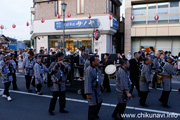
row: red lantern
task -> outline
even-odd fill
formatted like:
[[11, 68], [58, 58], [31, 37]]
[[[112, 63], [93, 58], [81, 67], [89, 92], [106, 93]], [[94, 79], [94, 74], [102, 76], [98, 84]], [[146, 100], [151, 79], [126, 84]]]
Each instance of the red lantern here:
[[43, 17], [41, 20], [41, 23], [44, 23], [45, 21]]
[[27, 22], [26, 25], [29, 26], [29, 22]]
[[57, 15], [58, 19], [60, 19], [60, 14]]
[[13, 23], [12, 28], [16, 28], [16, 25], [14, 24]]
[[94, 39], [97, 40], [99, 39], [100, 35], [100, 31], [98, 29], [94, 31]]
[[135, 18], [132, 14], [130, 18], [132, 20], [134, 20]]
[[4, 29], [4, 26], [2, 25], [1, 24], [0, 29]]
[[154, 18], [157, 22], [159, 20], [159, 16], [157, 14], [155, 17], [154, 15]]
[[71, 16], [71, 15], [68, 11], [67, 17], [70, 18]]
[[109, 15], [109, 19], [111, 20], [112, 19], [112, 15]]
[[88, 18], [91, 19], [91, 14], [89, 12]]

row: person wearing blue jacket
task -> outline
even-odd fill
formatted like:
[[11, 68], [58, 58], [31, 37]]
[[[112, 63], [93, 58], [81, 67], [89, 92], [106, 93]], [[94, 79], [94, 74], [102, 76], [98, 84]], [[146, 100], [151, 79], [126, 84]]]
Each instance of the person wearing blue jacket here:
[[32, 77], [34, 72], [33, 68], [36, 62], [35, 58], [33, 57], [34, 53], [31, 51], [28, 52], [28, 57], [26, 57], [23, 61], [22, 69], [23, 67], [22, 71], [25, 75], [26, 83], [26, 88], [28, 92], [32, 92], [31, 88], [30, 90], [30, 85]]
[[12, 99], [10, 96], [9, 92], [9, 88], [11, 84], [11, 83], [13, 80], [13, 76], [12, 76], [14, 72], [12, 63], [8, 60], [10, 60], [10, 54], [6, 54], [4, 57], [4, 58], [0, 63], [0, 70], [2, 82], [4, 85], [4, 92], [2, 96], [3, 98], [7, 98], [8, 101], [11, 101]]
[[38, 95], [42, 95], [41, 90], [44, 80], [43, 82], [43, 74], [44, 72], [48, 72], [48, 70], [44, 64], [42, 63], [41, 62], [41, 58], [39, 57], [37, 57], [37, 60], [35, 61], [37, 61], [34, 66], [34, 73], [35, 77], [36, 91]]
[[64, 55], [63, 53], [57, 53], [56, 56], [56, 60], [53, 62], [51, 64], [48, 70], [49, 70], [49, 74], [51, 75], [51, 79], [53, 83], [53, 96], [50, 103], [49, 107], [49, 111], [48, 109], [50, 115], [55, 115], [53, 111], [55, 110], [56, 103], [58, 96], [59, 98], [59, 112], [62, 113], [67, 113], [69, 112], [65, 110], [66, 102], [65, 96], [65, 92], [66, 88], [65, 87], [65, 83], [67, 79], [67, 76], [70, 71], [70, 69], [71, 69], [69, 65], [64, 62], [63, 63]]

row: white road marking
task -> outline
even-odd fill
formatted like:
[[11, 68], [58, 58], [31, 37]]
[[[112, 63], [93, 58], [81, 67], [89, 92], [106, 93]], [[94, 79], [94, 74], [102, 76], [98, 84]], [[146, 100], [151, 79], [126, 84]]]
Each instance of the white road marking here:
[[16, 75], [16, 77], [26, 78], [25, 77], [24, 75]]
[[[174, 114], [180, 116], [180, 113], [165, 111], [157, 110], [153, 109], [149, 109], [136, 107], [127, 106], [126, 108], [129, 109], [139, 111], [151, 112], [155, 113], [168, 114]], [[52, 98], [52, 96], [48, 95], [38, 95], [34, 93], [30, 93], [19, 91], [10, 90], [10, 92], [22, 94], [34, 96], [43, 97], [48, 98]], [[70, 98], [66, 98], [67, 101], [77, 102], [82, 103], [87, 103], [85, 104], [89, 103], [85, 100], [82, 100]], [[112, 107], [116, 107], [116, 105], [114, 104], [106, 103], [102, 103], [103, 106]], [[0, 89], [0, 90], [4, 90], [5, 89]]]
[[[177, 92], [179, 92], [177, 91], [179, 90], [173, 89], [170, 91]], [[110, 84], [110, 86], [116, 87], [116, 84]], [[160, 91], [164, 90], [161, 88], [157, 88], [157, 90], [162, 90]], [[150, 86], [149, 89], [152, 89]]]

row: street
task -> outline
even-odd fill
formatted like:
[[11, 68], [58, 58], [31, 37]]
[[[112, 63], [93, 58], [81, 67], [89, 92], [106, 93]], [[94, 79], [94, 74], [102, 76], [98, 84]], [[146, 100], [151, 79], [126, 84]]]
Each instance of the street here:
[[[48, 85], [44, 85], [42, 89], [43, 95], [40, 96], [34, 93], [28, 93], [26, 92], [24, 75], [18, 72], [17, 77], [17, 83], [20, 90], [18, 91], [13, 91], [11, 86], [10, 90], [10, 94], [13, 100], [13, 101], [9, 102], [5, 99], [4, 98], [0, 98], [0, 105], [1, 107], [0, 112], [1, 120], [52, 120], [50, 119], [56, 120], [60, 119], [61, 120], [87, 120], [88, 112], [88, 106], [87, 101], [82, 98], [82, 96], [77, 94], [77, 91], [68, 91], [67, 89], [66, 95], [67, 99], [66, 110], [70, 111], [69, 112], [68, 114], [63, 114], [58, 112], [59, 110], [59, 105], [58, 101], [56, 107], [55, 112], [55, 116], [50, 116], [48, 113], [48, 109], [50, 101], [51, 95], [50, 89], [46, 87]], [[161, 115], [162, 119], [167, 119], [164, 115], [170, 112], [175, 113], [172, 117], [174, 118], [168, 118], [172, 120], [176, 119], [180, 119], [180, 111], [179, 106], [180, 108], [180, 103], [177, 101], [180, 101], [180, 94], [178, 90], [180, 86], [180, 81], [178, 81], [179, 77], [175, 77], [173, 80], [172, 88], [173, 87], [172, 91], [170, 95], [169, 104], [171, 107], [171, 109], [163, 108], [158, 100], [160, 96], [162, 91], [161, 89], [153, 90], [150, 91], [147, 99], [147, 103], [149, 107], [141, 107], [138, 101], [139, 101], [139, 97], [137, 97], [137, 94], [135, 88], [133, 94], [135, 97], [133, 98], [128, 102], [125, 114], [126, 115], [132, 114], [131, 118], [126, 117], [125, 119], [139, 119], [137, 118], [146, 119], [151, 119], [149, 115], [157, 114]], [[103, 93], [103, 104], [99, 114], [101, 120], [113, 120], [111, 117], [113, 111], [117, 103], [117, 100], [115, 86], [115, 81], [111, 81], [111, 86], [112, 92], [110, 93]], [[0, 90], [4, 89], [3, 88], [3, 84], [0, 84]], [[153, 116], [153, 119], [160, 119], [158, 118], [154, 118]], [[30, 88], [34, 89], [33, 87]]]

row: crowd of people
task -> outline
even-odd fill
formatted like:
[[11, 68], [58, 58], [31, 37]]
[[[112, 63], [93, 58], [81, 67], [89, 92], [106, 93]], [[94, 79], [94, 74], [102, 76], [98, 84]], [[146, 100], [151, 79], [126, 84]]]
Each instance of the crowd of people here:
[[[67, 79], [69, 73], [71, 69], [70, 61], [63, 58], [70, 55], [79, 56], [79, 60], [78, 64], [84, 66], [83, 71], [84, 89], [84, 93], [86, 94], [89, 106], [88, 115], [88, 120], [92, 120], [99, 119], [98, 113], [99, 113], [103, 99], [101, 95], [103, 91], [104, 92], [111, 92], [110, 81], [107, 73], [103, 69], [101, 69], [113, 64], [117, 67], [116, 78], [116, 87], [118, 99], [118, 103], [112, 115], [113, 119], [123, 119], [121, 115], [125, 112], [126, 104], [130, 99], [130, 98], [134, 97], [133, 92], [135, 86], [140, 98], [139, 103], [144, 107], [148, 107], [146, 101], [149, 91], [149, 85], [153, 88], [162, 87], [163, 89], [162, 94], [159, 100], [162, 104], [163, 107], [170, 108], [168, 105], [168, 99], [172, 88], [171, 83], [173, 74], [180, 75], [180, 52], [178, 56], [172, 56], [171, 52], [167, 51], [159, 50], [155, 56], [154, 48], [150, 47], [147, 54], [143, 48], [138, 52], [135, 52], [133, 59], [129, 51], [128, 55], [117, 53], [117, 59], [113, 61], [111, 58], [111, 54], [105, 53], [102, 61], [99, 60], [98, 49], [95, 50], [96, 53], [92, 53], [87, 50], [78, 50], [73, 53], [69, 53], [68, 49], [64, 51], [63, 49], [55, 51], [51, 49], [48, 54], [47, 49], [39, 51], [39, 54], [36, 53], [36, 50], [30, 49], [16, 51], [8, 50], [0, 50], [0, 57], [1, 60], [0, 65], [0, 71], [1, 79], [4, 85], [4, 91], [2, 97], [7, 98], [8, 102], [12, 100], [9, 93], [9, 87], [13, 81], [13, 90], [19, 90], [16, 81], [16, 73], [18, 70], [18, 60], [23, 60], [22, 69], [22, 73], [24, 73], [27, 92], [32, 92], [31, 88], [31, 84], [36, 87], [35, 92], [39, 95], [41, 95], [41, 89], [44, 82], [46, 82], [47, 74], [49, 74], [51, 79], [52, 84], [53, 92], [48, 111], [50, 115], [54, 115], [54, 112], [57, 99], [59, 96], [59, 101], [60, 105], [59, 110], [60, 113], [69, 113], [65, 110], [66, 104], [65, 94], [66, 88], [65, 83]], [[42, 59], [39, 55], [48, 55], [55, 56], [55, 58], [50, 60], [49, 67], [47, 64], [43, 64]], [[102, 72], [104, 75], [104, 80], [102, 80]], [[86, 58], [85, 56], [88, 52], [88, 57]], [[158, 80], [161, 76], [162, 81]]]

